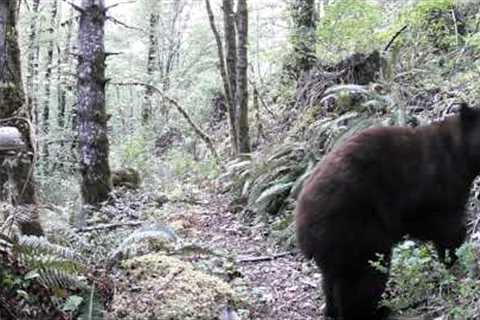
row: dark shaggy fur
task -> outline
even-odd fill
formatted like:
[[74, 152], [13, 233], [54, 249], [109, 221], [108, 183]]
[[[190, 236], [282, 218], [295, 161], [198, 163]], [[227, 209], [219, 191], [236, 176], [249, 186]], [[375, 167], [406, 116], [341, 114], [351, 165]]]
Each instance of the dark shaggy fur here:
[[375, 271], [369, 264], [368, 260], [378, 260], [377, 254], [382, 254], [388, 263], [390, 259], [392, 246], [407, 235], [420, 240], [432, 241], [438, 250], [440, 258], [445, 261], [445, 250], [453, 251], [463, 243], [465, 236], [465, 207], [473, 179], [480, 173], [480, 111], [462, 105], [459, 115], [453, 116], [444, 121], [417, 128], [395, 127], [372, 128], [355, 135], [338, 148], [325, 156], [305, 185], [297, 203], [296, 218], [298, 244], [306, 257], [315, 259], [323, 275], [323, 289], [326, 296], [326, 315], [336, 319], [347, 320], [382, 319], [386, 317], [387, 310], [377, 309], [388, 275]]

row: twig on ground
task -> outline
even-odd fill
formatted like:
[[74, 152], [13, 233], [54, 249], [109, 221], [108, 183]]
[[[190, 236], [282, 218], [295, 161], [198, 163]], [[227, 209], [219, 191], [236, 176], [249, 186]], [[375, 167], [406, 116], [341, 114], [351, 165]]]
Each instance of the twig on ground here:
[[283, 252], [272, 255], [266, 256], [246, 257], [236, 259], [237, 263], [254, 262], [258, 262], [269, 261], [277, 259], [283, 257], [296, 254], [296, 252], [294, 251], [285, 251], [287, 252]]
[[76, 232], [87, 232], [99, 230], [110, 229], [114, 229], [119, 227], [130, 226], [136, 226], [140, 225], [144, 223], [144, 221], [132, 221], [130, 222], [106, 224], [95, 225], [97, 226], [84, 227], [76, 229]]

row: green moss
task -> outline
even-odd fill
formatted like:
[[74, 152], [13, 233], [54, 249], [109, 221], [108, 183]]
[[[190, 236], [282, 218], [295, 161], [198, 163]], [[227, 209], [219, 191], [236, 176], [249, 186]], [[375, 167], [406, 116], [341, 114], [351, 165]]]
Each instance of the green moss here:
[[[125, 272], [125, 276], [113, 301], [113, 311], [107, 319], [120, 319], [143, 320], [147, 319], [166, 320], [196, 320], [217, 319], [227, 305], [238, 301], [231, 287], [222, 280], [194, 269], [192, 265], [177, 258], [158, 254], [152, 254], [125, 261], [122, 266]], [[138, 290], [130, 290], [133, 282]]]

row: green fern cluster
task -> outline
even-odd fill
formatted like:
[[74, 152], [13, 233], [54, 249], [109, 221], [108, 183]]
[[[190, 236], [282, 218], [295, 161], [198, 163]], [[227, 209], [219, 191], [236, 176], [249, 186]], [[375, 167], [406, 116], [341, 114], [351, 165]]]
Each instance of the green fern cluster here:
[[[25, 302], [19, 305], [32, 304], [32, 308], [54, 309], [56, 314], [73, 317], [82, 315], [81, 309], [88, 305], [102, 305], [102, 308], [94, 307], [98, 311], [103, 312], [103, 305], [100, 300], [91, 302], [88, 298], [91, 287], [86, 276], [88, 268], [83, 258], [72, 249], [51, 243], [44, 237], [26, 236], [9, 236], [0, 233], [0, 251], [3, 255], [1, 270], [2, 277], [1, 285], [6, 291], [4, 295], [22, 297]], [[32, 319], [30, 314], [24, 312], [25, 306], [16, 311], [13, 304], [9, 312], [16, 315], [17, 319]], [[81, 302], [76, 308], [72, 308], [72, 302], [76, 299]], [[100, 318], [84, 317], [83, 319], [102, 319]], [[50, 307], [43, 307], [44, 304], [50, 304]], [[39, 299], [44, 301], [40, 307]], [[0, 315], [4, 312], [0, 311]]]
[[235, 160], [226, 165], [227, 170], [225, 176], [231, 177], [230, 187], [237, 191], [238, 196], [245, 201], [248, 209], [252, 210], [261, 216], [270, 215], [276, 215], [284, 209], [288, 203], [287, 200], [297, 193], [306, 177], [308, 176], [317, 160], [304, 144], [296, 143], [288, 143], [274, 149], [267, 158], [261, 157], [257, 158], [251, 155], [248, 159]]
[[[317, 162], [321, 157], [354, 133], [378, 123], [381, 118], [375, 115], [384, 113], [394, 105], [393, 101], [387, 96], [370, 89], [366, 86], [354, 85], [335, 85], [326, 90], [321, 101], [328, 100], [335, 100], [337, 105], [343, 103], [345, 96], [355, 96], [357, 101], [362, 101], [357, 106], [358, 110], [346, 112], [340, 116], [324, 117], [316, 120], [305, 129], [300, 125], [295, 128], [303, 128], [304, 132], [300, 140], [307, 140], [307, 143], [292, 142], [283, 144], [259, 155], [251, 154], [232, 161], [226, 165], [226, 172], [220, 179], [227, 177], [229, 181], [226, 188], [233, 189], [238, 197], [245, 204], [247, 209], [254, 211], [261, 217], [277, 214], [284, 211], [294, 200], [300, 191], [304, 181], [308, 178]], [[362, 114], [358, 111], [367, 111]], [[299, 122], [303, 121], [302, 117]]]

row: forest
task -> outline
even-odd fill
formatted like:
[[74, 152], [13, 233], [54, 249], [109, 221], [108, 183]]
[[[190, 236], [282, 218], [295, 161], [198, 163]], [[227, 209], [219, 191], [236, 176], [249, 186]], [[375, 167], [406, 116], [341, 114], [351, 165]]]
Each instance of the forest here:
[[[455, 119], [471, 119], [480, 99], [480, 2], [476, 0], [0, 0], [0, 320], [91, 320], [98, 319], [177, 320], [304, 320], [308, 319], [363, 320], [352, 310], [345, 310], [335, 288], [329, 289], [321, 259], [311, 259], [297, 240], [302, 234], [295, 217], [301, 201], [320, 201], [304, 187], [323, 173], [317, 169], [325, 159], [368, 128], [402, 127], [409, 132]], [[480, 320], [480, 178], [463, 181], [469, 194], [463, 198], [460, 218], [437, 219], [416, 234], [405, 233], [393, 248], [390, 260], [380, 253], [368, 261], [368, 269], [388, 277], [377, 308], [392, 310], [384, 319]], [[389, 179], [384, 189], [400, 190], [391, 197], [406, 206], [417, 198], [401, 187], [405, 176], [421, 184], [435, 163], [444, 163], [450, 149], [445, 144], [432, 151], [424, 167], [405, 166], [399, 179]], [[458, 245], [447, 246], [446, 257], [435, 242], [417, 241], [441, 224], [443, 233], [450, 235], [458, 221], [465, 233]], [[437, 208], [450, 200], [435, 191], [457, 190], [447, 183], [433, 186], [427, 195], [430, 206]], [[344, 254], [353, 265], [363, 242], [347, 249], [334, 242], [332, 250]], [[335, 237], [345, 239], [362, 228], [349, 222], [337, 227]], [[388, 175], [403, 164], [400, 157], [373, 168]], [[364, 197], [379, 198], [380, 184], [372, 174]], [[355, 188], [333, 185], [345, 175], [337, 172], [323, 192], [333, 197], [336, 188]], [[358, 192], [345, 193], [341, 204], [359, 204]], [[458, 156], [448, 177], [462, 174], [463, 158]], [[388, 159], [380, 148], [363, 158]], [[467, 143], [480, 145], [479, 137], [464, 134]], [[386, 211], [394, 212], [391, 199], [381, 199]], [[317, 205], [314, 211], [329, 210], [330, 201]], [[312, 226], [322, 236], [321, 222]], [[354, 273], [345, 278], [357, 281]]]

